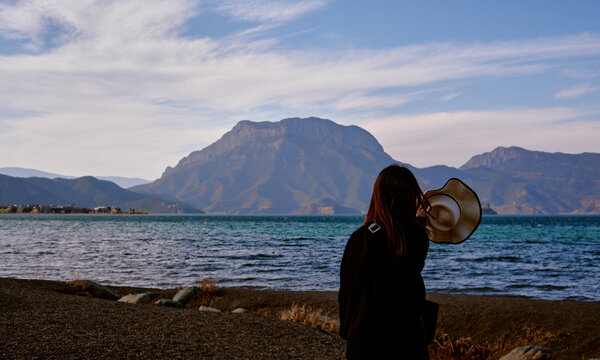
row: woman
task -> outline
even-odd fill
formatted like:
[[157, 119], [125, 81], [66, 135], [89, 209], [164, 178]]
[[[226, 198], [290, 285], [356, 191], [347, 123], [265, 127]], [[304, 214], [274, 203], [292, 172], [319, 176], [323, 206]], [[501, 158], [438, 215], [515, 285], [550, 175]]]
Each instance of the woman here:
[[375, 182], [368, 212], [364, 224], [353, 233], [347, 243], [343, 257], [340, 272], [339, 306], [340, 310], [340, 336], [347, 339], [346, 358], [351, 359], [428, 359], [427, 346], [419, 315], [425, 299], [425, 289], [421, 273], [428, 250], [429, 240], [424, 225], [424, 212], [429, 206], [412, 172], [403, 166], [391, 165], [381, 171]]

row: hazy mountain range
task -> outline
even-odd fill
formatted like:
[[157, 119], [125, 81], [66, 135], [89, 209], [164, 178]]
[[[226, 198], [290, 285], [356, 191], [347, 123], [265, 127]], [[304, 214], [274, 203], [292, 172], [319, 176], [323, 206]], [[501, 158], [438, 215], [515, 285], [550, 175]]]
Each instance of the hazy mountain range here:
[[417, 168], [397, 161], [390, 157], [371, 134], [358, 126], [343, 126], [321, 118], [292, 118], [276, 122], [260, 122], [242, 121], [214, 143], [181, 159], [175, 167], [168, 167], [159, 179], [125, 190], [110, 182], [88, 177], [73, 179], [59, 179], [60, 175], [47, 173], [38, 175], [52, 178], [0, 176], [0, 204], [12, 203], [67, 204], [74, 202], [79, 206], [108, 205], [149, 210], [153, 212], [193, 212], [199, 209], [209, 213], [245, 214], [361, 214], [367, 209], [375, 177], [382, 168], [392, 163], [399, 163], [408, 167], [415, 173], [424, 190], [439, 188], [451, 177], [459, 177], [475, 189], [484, 205], [488, 203], [497, 212], [505, 214], [600, 214], [600, 153], [569, 154], [537, 152], [515, 147], [499, 147], [488, 153], [476, 155], [459, 169], [442, 165], [425, 168]]
[[[2, 167], [0, 170], [0, 174], [1, 174], [13, 177], [40, 177], [53, 179], [55, 178], [74, 179], [78, 177], [74, 176], [70, 176], [52, 173], [38, 170], [18, 167]], [[134, 178], [114, 176], [96, 176], [94, 177], [100, 180], [104, 180], [113, 182], [123, 188], [127, 188], [138, 185], [149, 183], [152, 181], [139, 178]]]
[[99, 180], [93, 177], [83, 177], [75, 179], [33, 177], [25, 178], [0, 175], [0, 204], [11, 204], [24, 205], [28, 204], [49, 205], [70, 205], [74, 204], [79, 207], [114, 206], [125, 210], [130, 209], [147, 210], [154, 213], [197, 213], [202, 212], [189, 205], [176, 201], [171, 201], [156, 197], [141, 194], [124, 189], [112, 182], [103, 180]]
[[[180, 160], [174, 168], [168, 167], [160, 178], [151, 183], [134, 187], [134, 191], [177, 199], [210, 213], [308, 213], [329, 214], [360, 213], [366, 211], [375, 177], [382, 168], [395, 162], [370, 133], [356, 126], [343, 126], [328, 120], [316, 118], [292, 118], [276, 122], [258, 122], [242, 121], [215, 143]], [[499, 147], [491, 152], [475, 156], [459, 169], [440, 165], [421, 169], [404, 164], [413, 170], [424, 189], [440, 188], [450, 176], [461, 178], [477, 191], [483, 204], [489, 203], [499, 213], [529, 214], [588, 213], [600, 213], [600, 154], [585, 153], [576, 155], [530, 151], [516, 147], [506, 148]]]

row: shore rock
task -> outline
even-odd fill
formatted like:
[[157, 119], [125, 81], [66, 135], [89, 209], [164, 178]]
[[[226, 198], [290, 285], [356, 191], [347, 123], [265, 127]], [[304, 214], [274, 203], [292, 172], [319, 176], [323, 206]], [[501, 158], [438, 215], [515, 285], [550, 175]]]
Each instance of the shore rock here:
[[152, 298], [149, 294], [145, 293], [140, 293], [138, 294], [129, 294], [125, 296], [124, 296], [117, 301], [122, 302], [123, 302], [135, 304], [142, 303], [142, 304], [146, 304], [151, 302]]
[[524, 346], [513, 349], [510, 353], [500, 358], [500, 360], [545, 360], [550, 359], [549, 354], [547, 350], [538, 346], [528, 345], [529, 346]]
[[217, 309], [210, 307], [204, 306], [200, 306], [198, 310], [201, 311], [212, 312], [219, 313], [222, 312], [218, 309]]
[[75, 280], [67, 282], [68, 285], [73, 286], [79, 290], [85, 292], [94, 297], [112, 300], [117, 300], [121, 298], [120, 296], [111, 290], [104, 286], [92, 281], [88, 280]]
[[249, 310], [242, 308], [237, 308], [233, 310], [232, 309], [232, 313], [238, 314], [242, 314], [249, 313]]
[[174, 301], [177, 301], [183, 304], [187, 304], [189, 301], [193, 300], [196, 295], [200, 292], [199, 288], [195, 286], [191, 286], [193, 287], [188, 287], [181, 290], [177, 292], [177, 293], [173, 298]]
[[171, 307], [176, 308], [185, 308], [185, 305], [177, 301], [176, 301], [169, 299], [161, 299], [156, 302], [155, 301], [155, 305]]
[[334, 319], [330, 317], [322, 315], [318, 317], [318, 320], [323, 324], [323, 328], [335, 332], [338, 330], [339, 326], [339, 321]]

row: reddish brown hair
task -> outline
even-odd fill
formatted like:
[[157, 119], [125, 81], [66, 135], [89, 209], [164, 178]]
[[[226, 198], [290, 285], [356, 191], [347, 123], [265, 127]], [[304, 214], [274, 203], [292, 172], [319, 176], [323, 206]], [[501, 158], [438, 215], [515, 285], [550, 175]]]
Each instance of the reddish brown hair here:
[[390, 165], [380, 172], [374, 184], [370, 205], [365, 219], [365, 223], [374, 222], [384, 229], [386, 233], [390, 249], [397, 255], [406, 256], [406, 229], [414, 224], [422, 225], [417, 220], [416, 214], [419, 207], [427, 210], [429, 205], [414, 175], [408, 168], [397, 165]]

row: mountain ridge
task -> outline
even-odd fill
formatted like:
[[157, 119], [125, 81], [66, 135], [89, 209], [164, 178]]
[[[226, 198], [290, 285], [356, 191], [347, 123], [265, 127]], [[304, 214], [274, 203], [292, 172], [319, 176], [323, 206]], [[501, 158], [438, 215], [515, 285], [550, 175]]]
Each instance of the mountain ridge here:
[[[339, 125], [329, 119], [311, 118], [290, 118], [275, 122], [261, 122], [241, 121], [214, 143], [181, 159], [175, 167], [168, 167], [160, 178], [149, 184], [137, 186], [131, 190], [166, 195], [213, 213], [365, 213], [374, 181], [380, 169], [392, 163], [397, 163], [411, 168], [424, 189], [440, 188], [451, 177], [461, 178], [476, 190], [484, 203], [488, 203], [501, 213], [600, 213], [600, 190], [590, 185], [599, 183], [600, 176], [593, 166], [585, 166], [586, 160], [578, 161], [581, 156], [600, 158], [600, 154], [586, 153], [579, 155], [537, 152], [515, 147], [498, 147], [490, 152], [476, 155], [459, 168], [438, 165], [425, 168], [419, 168], [394, 160], [371, 134], [359, 127]], [[580, 164], [573, 179], [567, 178], [564, 172], [570, 162]], [[565, 162], [563, 156], [567, 156], [566, 166], [557, 166], [556, 162]], [[533, 168], [539, 170], [532, 175], [524, 171]], [[537, 161], [543, 163], [532, 166], [528, 162]], [[582, 192], [582, 184], [587, 184], [586, 190]]]
[[[424, 190], [441, 188], [451, 176], [462, 179], [477, 192], [483, 205], [488, 204], [500, 214], [600, 214], [600, 153], [569, 154], [534, 151], [518, 147], [497, 147], [491, 151], [475, 155], [459, 168], [442, 165], [420, 168], [394, 160], [369, 132], [357, 126], [339, 125], [329, 119], [312, 118], [290, 118], [275, 122], [263, 122], [241, 121], [215, 142], [182, 158], [174, 167], [167, 167], [160, 178], [150, 183], [135, 186], [129, 189], [153, 206], [162, 201], [163, 206], [188, 203], [206, 212], [220, 214], [357, 214], [364, 213], [368, 206], [374, 180], [383, 167], [395, 163], [408, 167], [415, 175]], [[99, 194], [100, 183], [85, 190], [84, 184], [64, 186], [63, 179], [29, 181], [25, 184], [14, 178], [0, 183], [0, 193], [11, 193], [21, 199], [39, 198], [54, 201], [80, 197], [87, 192]], [[159, 212], [166, 210], [158, 206]]]
[[592, 195], [600, 193], [600, 154], [592, 153], [569, 154], [557, 152], [553, 153], [527, 150], [522, 148], [514, 147], [498, 147], [490, 152], [474, 156], [459, 169], [463, 171], [480, 167], [484, 167], [505, 173], [518, 180], [526, 180], [531, 184], [559, 192], [570, 192], [581, 195]]
[[153, 213], [199, 213], [200, 211], [187, 204], [162, 199], [155, 196], [151, 197], [124, 189], [114, 183], [89, 176], [74, 179], [33, 177], [26, 178], [9, 176], [0, 174], [0, 205], [10, 205], [14, 204], [21, 205], [31, 204], [46, 205], [70, 205], [75, 204], [80, 207], [112, 206], [127, 209], [134, 209], [147, 210]]
[[308, 123], [319, 126], [317, 133], [318, 137], [311, 138], [312, 141], [328, 141], [333, 134], [333, 139], [338, 143], [342, 140], [339, 136], [338, 127], [344, 127], [359, 132], [363, 132], [367, 135], [372, 138], [372, 142], [368, 141], [375, 151], [383, 151], [383, 147], [379, 144], [375, 138], [365, 130], [355, 125], [346, 126], [338, 124], [330, 120], [313, 117], [307, 118], [289, 118], [276, 122], [265, 121], [261, 122], [254, 122], [247, 120], [243, 120], [237, 123], [231, 130], [227, 132], [217, 141], [201, 150], [194, 151], [187, 156], [181, 159], [175, 167], [168, 167], [163, 174], [164, 175], [177, 169], [185, 168], [198, 162], [213, 160], [218, 156], [257, 139], [273, 138], [279, 136], [293, 136], [304, 137], [301, 130], [303, 127], [298, 123]]
[[[26, 178], [31, 177], [40, 177], [52, 179], [56, 178], [75, 179], [79, 177], [75, 176], [71, 176], [58, 174], [34, 169], [18, 167], [2, 167], [0, 170], [0, 174], [9, 176]], [[106, 176], [93, 176], [100, 180], [104, 180], [113, 182], [123, 188], [127, 188], [151, 182], [150, 180], [134, 177]]]

